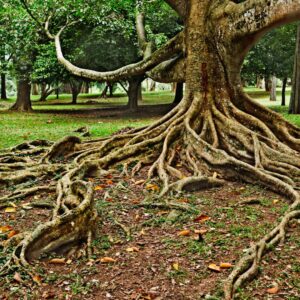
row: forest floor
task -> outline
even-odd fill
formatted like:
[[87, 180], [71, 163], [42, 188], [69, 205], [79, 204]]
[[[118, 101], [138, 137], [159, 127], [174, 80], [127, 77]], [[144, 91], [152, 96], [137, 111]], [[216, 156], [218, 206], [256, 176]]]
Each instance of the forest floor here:
[[[159, 189], [158, 182], [144, 183], [145, 174], [143, 170], [135, 179], [112, 174], [103, 179], [91, 178], [95, 188], [95, 203], [99, 216], [96, 224], [97, 234], [93, 242], [93, 260], [87, 260], [84, 246], [69, 254], [48, 256], [37, 262], [31, 276], [18, 270], [4, 278], [0, 278], [0, 299], [86, 299], [145, 300], [222, 299], [222, 282], [229, 274], [231, 269], [249, 246], [270, 230], [288, 208], [288, 200], [258, 186], [248, 185], [237, 182], [222, 187], [199, 192], [174, 195], [169, 199], [171, 206], [159, 207], [144, 205], [143, 200], [156, 194]], [[50, 113], [17, 114], [3, 111], [0, 114], [0, 148], [10, 147], [24, 141], [42, 138], [56, 140], [66, 135], [75, 135], [74, 130], [82, 126], [88, 126], [92, 137], [109, 135], [116, 131], [128, 126], [142, 126], [153, 122], [154, 117], [99, 118], [94, 115]], [[300, 221], [289, 224], [287, 241], [265, 256], [258, 277], [239, 292], [237, 300], [300, 300]], [[55, 202], [55, 194], [43, 194], [14, 202], [11, 207], [0, 211], [0, 240], [4, 241], [17, 233], [34, 228], [40, 223], [48, 220], [51, 214], [51, 209], [31, 207], [31, 202]], [[300, 116], [286, 116], [287, 108], [278, 107], [277, 103], [273, 108], [300, 126]], [[0, 250], [0, 265], [7, 258]], [[173, 209], [181, 205], [188, 206], [190, 210]], [[130, 236], [126, 233], [123, 229], [130, 229]], [[173, 99], [168, 92], [169, 102]], [[0, 191], [0, 197], [4, 195], [4, 191]]]
[[[142, 173], [135, 179], [110, 175], [100, 181], [96, 178], [90, 178], [95, 187], [95, 202], [99, 217], [95, 225], [97, 234], [93, 242], [93, 253], [92, 260], [87, 260], [82, 247], [63, 255], [48, 256], [37, 262], [31, 276], [18, 271], [0, 280], [0, 299], [114, 299], [118, 300], [201, 299], [222, 300], [222, 281], [229, 275], [231, 268], [243, 254], [245, 249], [271, 229], [288, 207], [287, 200], [258, 186], [247, 185], [240, 183], [230, 183], [223, 187], [195, 193], [175, 195], [169, 199], [173, 206], [165, 207], [146, 206], [142, 200], [156, 193], [159, 188], [156, 183], [147, 184], [142, 180], [146, 175]], [[265, 256], [258, 277], [239, 292], [237, 299], [243, 300], [268, 299], [277, 299], [295, 300], [300, 298], [300, 221], [295, 221], [289, 225], [287, 242]], [[0, 238], [4, 239], [26, 229], [33, 228], [50, 218], [51, 210], [31, 207], [29, 203], [40, 201], [55, 201], [55, 194], [44, 195], [27, 198], [15, 203], [10, 209], [1, 211], [0, 216], [3, 233]], [[182, 205], [190, 207], [187, 212], [173, 207]], [[0, 255], [0, 262], [6, 258]]]

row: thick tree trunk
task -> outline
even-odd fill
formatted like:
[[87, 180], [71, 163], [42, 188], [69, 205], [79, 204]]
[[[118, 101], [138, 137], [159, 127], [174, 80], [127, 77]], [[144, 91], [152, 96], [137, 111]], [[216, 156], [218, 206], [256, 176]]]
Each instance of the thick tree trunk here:
[[140, 95], [141, 89], [141, 83], [143, 79], [139, 76], [135, 77], [133, 77], [128, 80], [129, 84], [128, 93], [128, 106], [127, 104], [128, 109], [132, 111], [136, 111], [138, 108], [138, 103]]
[[13, 111], [26, 112], [31, 112], [32, 110], [30, 97], [31, 93], [31, 87], [30, 80], [27, 78], [23, 79], [20, 79], [17, 84], [17, 98], [16, 103], [9, 109]]
[[1, 99], [6, 100], [7, 100], [6, 87], [6, 75], [5, 73], [1, 73]]
[[175, 89], [175, 95], [174, 99], [173, 104], [177, 104], [180, 103], [180, 102], [183, 98], [183, 90], [184, 84], [182, 83], [177, 83]]
[[270, 97], [270, 101], [276, 101], [277, 99], [276, 90], [277, 84], [277, 80], [276, 76], [273, 75], [271, 78], [271, 86]]
[[289, 113], [292, 114], [300, 114], [300, 24], [298, 27], [297, 34], [296, 45], [294, 63], [293, 77], [292, 86], [292, 90], [289, 108]]
[[282, 86], [282, 99], [281, 106], [285, 106], [286, 104], [286, 88], [288, 79], [286, 76], [284, 79], [283, 77]]

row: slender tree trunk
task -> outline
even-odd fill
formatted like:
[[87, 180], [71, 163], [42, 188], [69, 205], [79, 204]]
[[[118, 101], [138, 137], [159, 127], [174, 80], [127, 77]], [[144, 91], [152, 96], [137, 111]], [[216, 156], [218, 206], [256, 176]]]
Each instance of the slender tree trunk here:
[[41, 86], [41, 95], [39, 101], [43, 102], [46, 101], [47, 95], [47, 87], [46, 83], [42, 83]]
[[296, 45], [294, 62], [293, 79], [292, 86], [292, 90], [289, 108], [289, 113], [292, 114], [300, 114], [300, 24], [298, 27], [297, 34]]
[[30, 97], [31, 93], [31, 87], [30, 80], [27, 78], [23, 79], [20, 79], [17, 84], [17, 98], [16, 103], [12, 106], [10, 110], [14, 111], [25, 112], [31, 112], [32, 110]]
[[277, 80], [276, 76], [272, 75], [271, 80], [271, 86], [270, 97], [270, 101], [276, 101], [277, 99], [276, 90], [277, 84]]
[[142, 82], [141, 82], [138, 88], [138, 101], [141, 102], [143, 101], [142, 88]]
[[283, 80], [282, 85], [282, 101], [281, 105], [284, 106], [286, 105], [286, 88], [288, 79], [286, 76]]
[[173, 103], [176, 104], [180, 103], [180, 102], [183, 98], [183, 90], [184, 84], [182, 83], [178, 83], [176, 84], [175, 95]]
[[7, 100], [6, 87], [6, 75], [7, 74], [3, 73], [1, 75], [1, 99], [6, 100]]
[[109, 96], [110, 98], [113, 97], [113, 90], [114, 84], [108, 83], [109, 92]]
[[38, 84], [37, 83], [33, 83], [32, 86], [32, 95], [38, 95], [39, 93]]
[[152, 80], [150, 84], [150, 91], [155, 91], [156, 89], [156, 82]]
[[270, 77], [269, 76], [265, 76], [264, 81], [265, 79], [265, 90], [266, 92], [270, 92], [271, 90], [271, 84]]
[[102, 92], [100, 96], [102, 98], [106, 98], [107, 96], [108, 88], [108, 84], [106, 83], [105, 87]]

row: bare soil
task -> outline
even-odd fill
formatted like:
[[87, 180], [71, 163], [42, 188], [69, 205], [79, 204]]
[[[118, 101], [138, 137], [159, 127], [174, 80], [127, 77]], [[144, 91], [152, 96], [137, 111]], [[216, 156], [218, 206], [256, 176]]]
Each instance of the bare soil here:
[[[261, 237], [273, 227], [288, 207], [287, 200], [273, 193], [259, 187], [232, 182], [223, 187], [190, 194], [186, 193], [175, 195], [169, 199], [173, 203], [185, 204], [195, 210], [189, 211], [175, 210], [167, 207], [161, 208], [139, 206], [145, 198], [154, 196], [158, 187], [155, 182], [150, 186], [143, 182], [144, 174], [140, 174], [140, 179], [111, 175], [103, 179], [91, 178], [95, 186], [95, 197], [99, 218], [95, 224], [97, 234], [93, 242], [93, 260], [86, 260], [84, 243], [66, 254], [53, 254], [36, 263], [31, 276], [20, 271], [8, 275], [0, 280], [0, 299], [116, 299], [120, 300], [199, 299], [223, 299], [222, 282], [230, 273], [230, 269], [221, 269], [219, 273], [208, 268], [210, 264], [229, 263], [233, 265], [242, 255], [246, 248]], [[265, 256], [260, 273], [257, 278], [239, 292], [237, 299], [284, 299], [293, 300], [300, 299], [300, 260], [299, 255], [300, 227], [299, 220], [290, 224], [287, 242]], [[39, 208], [30, 208], [30, 203], [35, 202], [55, 201], [55, 194], [42, 194], [16, 202], [16, 212], [0, 211], [0, 226], [10, 225], [14, 231], [19, 232], [33, 228], [51, 217], [51, 210]], [[50, 263], [52, 258], [66, 258], [61, 264]], [[127, 237], [124, 231], [125, 227], [130, 228], [131, 236]], [[276, 293], [271, 294], [273, 286], [278, 286]], [[0, 249], [0, 263], [5, 259]], [[5, 240], [8, 234], [2, 234], [0, 239]]]

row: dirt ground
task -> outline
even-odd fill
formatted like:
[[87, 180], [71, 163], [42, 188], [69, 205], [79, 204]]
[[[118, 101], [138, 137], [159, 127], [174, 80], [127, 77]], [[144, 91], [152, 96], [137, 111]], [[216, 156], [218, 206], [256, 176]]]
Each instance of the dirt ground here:
[[[162, 205], [162, 199], [152, 200], [159, 187], [154, 181], [150, 184], [143, 181], [144, 175], [140, 173], [140, 178], [123, 177], [112, 175], [102, 178], [89, 178], [95, 184], [95, 203], [99, 216], [98, 220], [94, 225], [97, 233], [93, 242], [93, 260], [86, 260], [84, 244], [72, 249], [66, 254], [52, 254], [35, 263], [30, 275], [17, 269], [0, 279], [0, 299], [114, 299], [118, 300], [201, 299], [223, 299], [222, 282], [229, 274], [231, 269], [248, 247], [271, 229], [289, 206], [286, 199], [259, 187], [238, 183], [229, 183], [223, 187], [192, 193], [186, 193], [170, 196], [167, 206]], [[265, 256], [258, 277], [238, 292], [237, 299], [244, 300], [249, 299], [295, 300], [300, 298], [300, 220], [290, 223], [286, 243], [277, 247]], [[14, 203], [10, 210], [0, 210], [0, 238], [4, 241], [10, 236], [36, 226], [51, 217], [51, 209], [30, 207], [30, 202], [55, 202], [55, 194], [41, 194]], [[0, 265], [6, 260], [8, 254], [0, 250]], [[151, 205], [145, 204], [144, 198], [151, 199]]]

